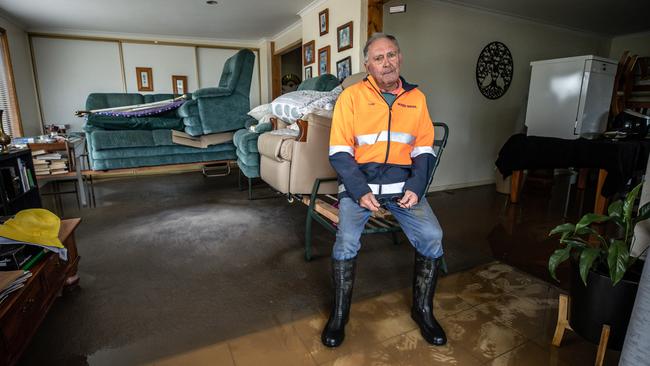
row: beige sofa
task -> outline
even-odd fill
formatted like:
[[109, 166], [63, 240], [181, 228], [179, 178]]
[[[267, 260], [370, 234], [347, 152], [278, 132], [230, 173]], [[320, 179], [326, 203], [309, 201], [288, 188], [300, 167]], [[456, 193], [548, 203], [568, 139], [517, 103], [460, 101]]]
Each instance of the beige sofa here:
[[[298, 138], [267, 133], [262, 134], [258, 140], [258, 148], [260, 155], [260, 178], [281, 193], [298, 195], [311, 194], [315, 179], [320, 178], [336, 178], [336, 173], [329, 163], [329, 141], [331, 122], [329, 117], [312, 114], [308, 114], [298, 121], [300, 132]], [[337, 194], [339, 189], [335, 180], [321, 184], [318, 194]], [[346, 78], [342, 84], [343, 88], [360, 81], [365, 77], [366, 73], [359, 73]]]

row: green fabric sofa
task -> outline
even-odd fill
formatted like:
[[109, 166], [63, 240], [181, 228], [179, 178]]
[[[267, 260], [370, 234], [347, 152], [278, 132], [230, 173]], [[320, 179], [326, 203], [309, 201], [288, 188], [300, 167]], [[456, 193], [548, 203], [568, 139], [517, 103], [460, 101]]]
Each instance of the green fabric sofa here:
[[[233, 138], [234, 143], [236, 147], [237, 161], [241, 173], [248, 178], [250, 188], [250, 179], [260, 177], [260, 158], [257, 146], [257, 141], [260, 134], [267, 131], [258, 129], [256, 133], [248, 129], [249, 125], [257, 124], [256, 120], [246, 122], [246, 128], [236, 131]], [[318, 77], [307, 79], [300, 84], [297, 90], [305, 90], [330, 91], [340, 84], [339, 80], [333, 75], [329, 74], [325, 74]], [[249, 189], [249, 199], [251, 193]]]
[[[148, 117], [122, 117], [104, 116], [92, 114], [88, 116], [84, 129], [86, 133], [90, 167], [94, 170], [107, 170], [136, 167], [236, 159], [235, 146], [231, 141], [202, 149], [174, 144], [172, 140], [172, 130], [183, 131], [193, 136], [239, 130], [253, 119], [246, 114], [250, 109], [249, 93], [255, 56], [252, 51], [246, 49], [240, 51], [226, 61], [218, 87], [200, 89], [188, 95], [189, 101], [183, 104], [179, 109]], [[154, 102], [174, 98], [173, 94], [91, 93], [86, 100], [86, 110], [91, 110]]]

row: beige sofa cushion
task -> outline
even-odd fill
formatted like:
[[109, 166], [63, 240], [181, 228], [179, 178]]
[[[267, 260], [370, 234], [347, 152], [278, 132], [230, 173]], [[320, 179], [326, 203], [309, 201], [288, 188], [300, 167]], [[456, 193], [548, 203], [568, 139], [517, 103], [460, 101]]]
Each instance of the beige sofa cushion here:
[[291, 161], [294, 143], [296, 141], [292, 139], [286, 139], [282, 141], [279, 154], [280, 158], [287, 161]]

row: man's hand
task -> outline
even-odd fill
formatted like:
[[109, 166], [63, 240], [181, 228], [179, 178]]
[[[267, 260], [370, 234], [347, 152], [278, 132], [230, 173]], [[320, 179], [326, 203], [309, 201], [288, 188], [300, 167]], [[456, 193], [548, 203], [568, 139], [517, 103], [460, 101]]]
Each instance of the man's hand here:
[[406, 190], [402, 198], [397, 202], [399, 206], [406, 209], [410, 209], [410, 208], [418, 203], [418, 195], [413, 192], [409, 190]]
[[359, 205], [373, 212], [375, 212], [379, 210], [380, 206], [379, 202], [376, 199], [373, 193], [372, 192], [367, 192], [364, 196], [363, 195], [359, 201]]

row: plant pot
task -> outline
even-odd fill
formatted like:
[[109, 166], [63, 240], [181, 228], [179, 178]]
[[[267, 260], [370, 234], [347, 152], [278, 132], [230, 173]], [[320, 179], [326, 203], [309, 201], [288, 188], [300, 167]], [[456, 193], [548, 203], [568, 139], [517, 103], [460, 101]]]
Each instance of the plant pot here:
[[610, 326], [610, 334], [608, 344], [609, 349], [618, 350], [622, 348], [637, 292], [639, 282], [639, 278], [634, 279], [624, 278], [616, 286], [612, 286], [612, 282], [609, 277], [593, 270], [589, 271], [586, 287], [579, 275], [578, 265], [572, 261], [571, 280], [571, 288], [570, 292], [571, 300], [569, 322], [574, 331], [587, 340], [598, 345], [600, 341], [602, 327], [605, 323]]

